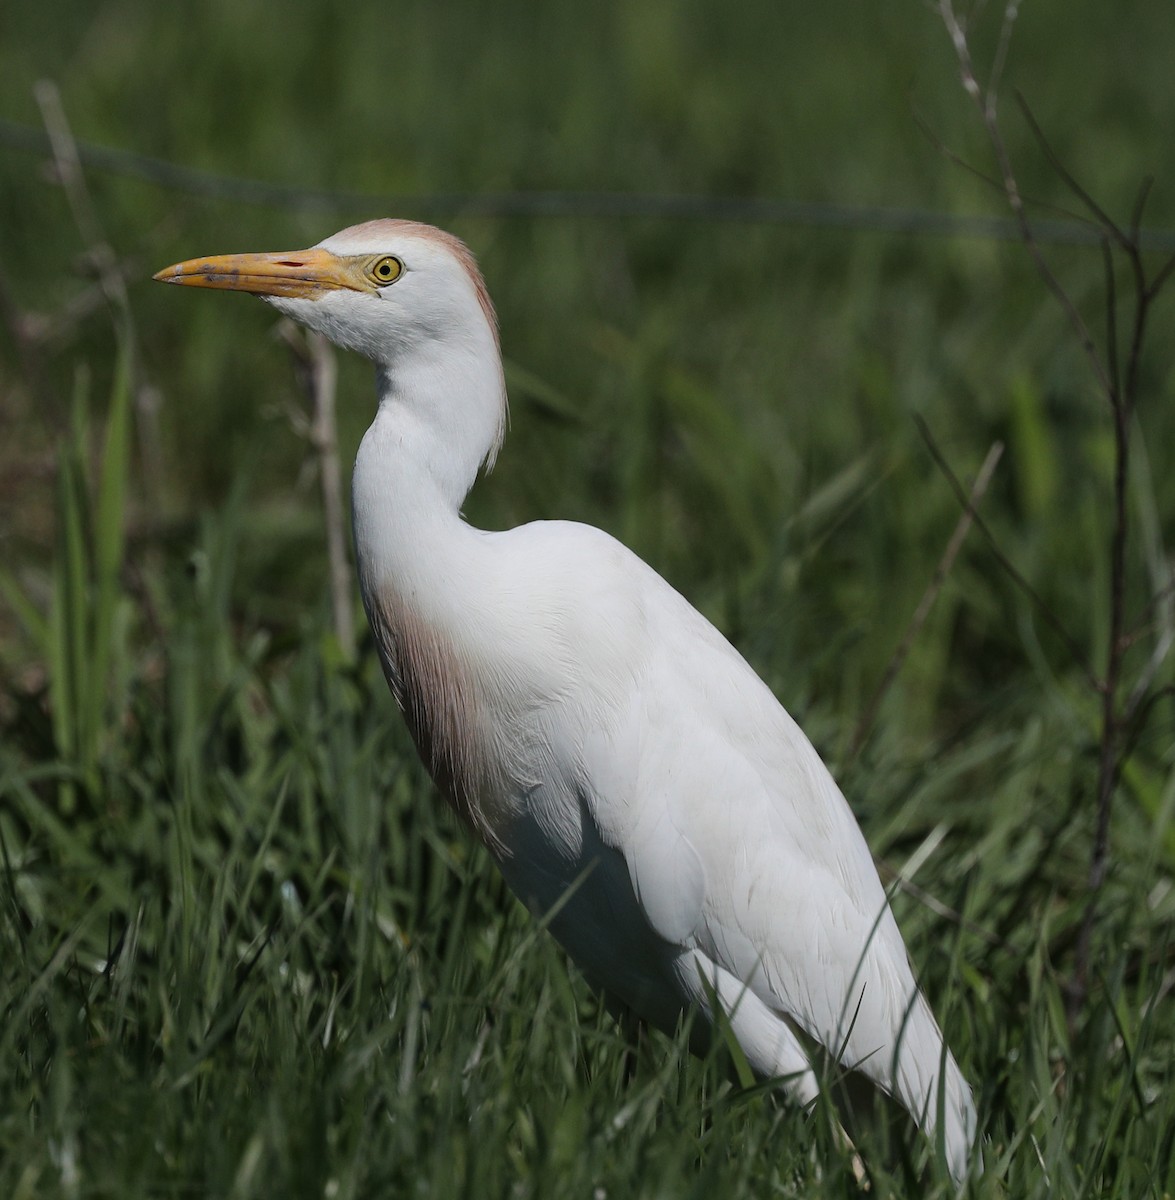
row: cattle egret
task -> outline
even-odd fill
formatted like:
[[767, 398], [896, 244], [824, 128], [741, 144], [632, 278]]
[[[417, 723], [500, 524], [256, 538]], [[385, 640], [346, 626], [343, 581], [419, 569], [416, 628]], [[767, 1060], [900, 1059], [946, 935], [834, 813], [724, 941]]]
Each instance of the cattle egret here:
[[251, 292], [295, 320], [375, 363], [379, 407], [358, 451], [352, 480], [354, 532], [362, 597], [388, 683], [436, 786], [488, 849], [514, 892], [537, 913], [554, 913], [550, 929], [593, 984], [656, 1027], [670, 1031], [691, 1010], [702, 1033], [723, 1019], [759, 1077], [782, 1077], [795, 1100], [809, 1105], [819, 1090], [809, 1051], [817, 1044], [897, 1098], [930, 1137], [938, 1132], [954, 1180], [966, 1175], [976, 1130], [972, 1096], [916, 983], [867, 845], [838, 786], [798, 726], [726, 639], [653, 570], [608, 534], [581, 524], [547, 520], [500, 532], [483, 532], [463, 521], [460, 508], [481, 466], [491, 467], [504, 435], [507, 407], [495, 312], [475, 260], [462, 242], [437, 228], [402, 220], [377, 220], [343, 230], [304, 252], [216, 256], [178, 263], [154, 276], [165, 283]]

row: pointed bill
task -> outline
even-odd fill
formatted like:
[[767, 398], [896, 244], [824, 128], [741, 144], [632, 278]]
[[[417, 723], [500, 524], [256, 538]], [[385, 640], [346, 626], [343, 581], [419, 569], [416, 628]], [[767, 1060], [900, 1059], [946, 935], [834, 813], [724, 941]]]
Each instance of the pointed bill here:
[[316, 299], [333, 290], [373, 291], [373, 287], [356, 260], [341, 257], [321, 248], [290, 252], [232, 254], [191, 259], [165, 268], [153, 276], [156, 281], [189, 286], [242, 291], [257, 295]]

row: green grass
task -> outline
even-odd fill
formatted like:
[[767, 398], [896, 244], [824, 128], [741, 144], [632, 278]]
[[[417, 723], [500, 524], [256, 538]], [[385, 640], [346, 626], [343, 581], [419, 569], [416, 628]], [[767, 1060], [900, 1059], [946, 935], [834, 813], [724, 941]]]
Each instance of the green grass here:
[[[329, 631], [323, 532], [305, 446], [285, 415], [297, 389], [268, 311], [253, 302], [153, 288], [150, 271], [194, 253], [304, 245], [373, 210], [299, 214], [185, 196], [92, 172], [92, 202], [111, 244], [130, 259], [130, 324], [98, 307], [49, 339], [19, 338], [11, 313], [60, 315], [88, 286], [68, 205], [26, 152], [0, 146], [0, 916], [0, 1195], [18, 1197], [857, 1196], [828, 1108], [798, 1115], [770, 1089], [745, 1088], [727, 1051], [691, 1060], [680, 1035], [630, 1042], [435, 799], [365, 642], [349, 662]], [[894, 903], [918, 971], [980, 1101], [988, 1171], [974, 1195], [1158, 1197], [1175, 1191], [1175, 1029], [1171, 1001], [1175, 855], [1171, 664], [1163, 664], [1118, 795], [1090, 1001], [1072, 1038], [1063, 1013], [1091, 852], [1098, 704], [1071, 659], [973, 531], [858, 757], [851, 735], [949, 539], [959, 508], [913, 426], [920, 414], [960, 475], [972, 475], [995, 439], [1008, 448], [982, 509], [1002, 548], [1099, 664], [1105, 655], [1111, 429], [1070, 335], [1018, 246], [702, 221], [507, 220], [448, 219], [480, 255], [501, 314], [514, 423], [498, 469], [469, 499], [469, 518], [494, 528], [546, 515], [588, 520], [620, 535], [724, 628], [792, 710], [837, 771], [879, 860], [894, 869], [930, 845], [915, 882], [966, 925], [899, 892]], [[942, 31], [927, 8], [617, 3], [594, 15], [522, 4], [271, 6], [252, 0], [184, 16], [134, 0], [5, 13], [0, 50], [0, 116], [36, 123], [32, 81], [55, 77], [76, 135], [226, 174], [375, 193], [566, 188], [704, 192], [977, 212], [995, 207], [982, 185], [938, 155], [912, 119], [916, 108], [952, 147], [986, 164]], [[1175, 225], [1175, 92], [1169, 87], [1171, 16], [1161, 5], [1088, 3], [1064, 14], [1025, 4], [1010, 66], [1006, 127], [1027, 190], [1052, 204], [1065, 198], [1010, 104], [1018, 85], [1068, 163], [1116, 215], [1126, 216], [1142, 176], [1157, 176], [1150, 221]], [[1144, 612], [1175, 524], [1170, 297], [1154, 313], [1136, 441], [1128, 610]], [[951, 1195], [928, 1149], [899, 1115], [867, 1103], [852, 1122], [877, 1195]], [[1097, 251], [1064, 249], [1053, 260], [1101, 337], [1103, 287]], [[340, 362], [340, 438], [348, 461], [371, 413], [369, 371]], [[1152, 629], [1127, 664], [1133, 680], [1150, 652]]]

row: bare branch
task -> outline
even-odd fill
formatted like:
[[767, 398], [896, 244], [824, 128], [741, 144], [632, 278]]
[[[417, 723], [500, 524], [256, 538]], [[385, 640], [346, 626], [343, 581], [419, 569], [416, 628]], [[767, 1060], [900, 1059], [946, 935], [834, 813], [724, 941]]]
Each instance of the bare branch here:
[[1168, 568], [1168, 577], [1165, 583], [1156, 589], [1144, 606], [1134, 624], [1138, 628], [1148, 619], [1150, 615], [1158, 606], [1169, 604], [1170, 599], [1175, 592], [1175, 577]]
[[1002, 442], [994, 442], [977, 474], [962, 512], [940, 560], [908, 625], [858, 723], [849, 748], [849, 762], [856, 758], [870, 733], [882, 702], [898, 675], [942, 588], [974, 520], [975, 511], [986, 492], [1004, 449]]
[[65, 193], [74, 220], [96, 269], [105, 294], [121, 323], [127, 326], [123, 331], [129, 338], [129, 301], [124, 280], [115, 268], [116, 260], [114, 253], [102, 230], [86, 186], [75, 141], [63, 108], [56, 84], [49, 80], [41, 80], [34, 86], [34, 92], [50, 142], [56, 178]]
[[965, 33], [955, 14], [952, 0], [939, 0], [939, 12], [954, 46], [964, 90], [975, 102], [983, 120], [999, 168], [1006, 200], [1021, 231], [1022, 239], [1042, 280], [1062, 308], [1100, 385], [1108, 391], [1109, 381], [1087, 325], [1045, 258], [1030, 223], [999, 125], [994, 104], [989, 104], [975, 73]]
[[1123, 719], [1118, 698], [1125, 648], [1125, 585], [1128, 532], [1127, 492], [1130, 473], [1129, 411], [1147, 309], [1145, 295], [1140, 295], [1136, 310], [1135, 329], [1127, 371], [1126, 394], [1120, 397], [1109, 395], [1113, 412], [1115, 459], [1113, 486], [1113, 522], [1109, 542], [1110, 609], [1104, 681], [1096, 795], [1096, 823], [1087, 884], [1088, 898], [1075, 949], [1074, 971], [1068, 990], [1068, 1014], [1071, 1030], [1075, 1028], [1087, 996], [1093, 934], [1100, 895], [1109, 868], [1109, 835], [1112, 807], [1123, 765], [1122, 746]]
[[1129, 721], [1124, 725], [1125, 735], [1122, 750], [1123, 761], [1127, 760], [1133, 752], [1149, 721], [1151, 712], [1161, 700], [1175, 698], [1175, 685], [1165, 685], [1160, 688], [1147, 691], [1137, 709], [1131, 713]]
[[1147, 289], [1148, 297], [1155, 297], [1175, 271], [1175, 256], [1171, 256], [1164, 264], [1152, 279]]
[[951, 486], [960, 502], [969, 513], [975, 526], [983, 535], [993, 556], [1012, 581], [1031, 602], [1066, 647], [1073, 662], [1082, 672], [1093, 689], [1100, 692], [1103, 685], [1094, 673], [1089, 661], [1080, 645], [1068, 631], [1054, 612], [1004, 553], [990, 528], [970, 503], [965, 490], [942, 453], [923, 418], [915, 414], [915, 422], [932, 456]]
[[1118, 352], [1118, 325], [1116, 279], [1115, 266], [1112, 249], [1108, 240], [1103, 238], [1100, 248], [1103, 261], [1103, 272], [1107, 296], [1106, 309], [1107, 339], [1106, 337], [1107, 372], [1110, 383], [1109, 401], [1113, 407], [1120, 403], [1121, 387]]
[[883, 862], [878, 862], [878, 869], [884, 883], [893, 883], [901, 891], [938, 916], [974, 935], [990, 946], [1011, 953], [1016, 953], [1016, 948], [1004, 938], [972, 920], [937, 898], [934, 894], [900, 874], [892, 867]]
[[1121, 247], [1126, 248], [1130, 245], [1130, 240], [1114, 221], [1067, 169], [1045, 136], [1024, 96], [1017, 91], [1016, 96], [1018, 105], [1024, 118], [1049, 164], [1071, 193], [1084, 204], [1100, 227], [1109, 231]]
[[[1106, 312], [1106, 347], [1103, 362], [1084, 319], [1045, 259], [1028, 217], [998, 122], [996, 97], [1020, 0], [1008, 0], [990, 84], [986, 90], [980, 84], [971, 59], [966, 33], [956, 16], [952, 0], [939, 0], [939, 11], [954, 47], [963, 88], [978, 107], [1004, 183], [1005, 195], [1041, 279], [1060, 304], [1107, 401], [1112, 416], [1115, 457], [1112, 487], [1112, 517], [1108, 540], [1109, 613], [1104, 674], [1096, 679], [1084, 656], [1046, 607], [1041, 607], [1085, 671], [1101, 702], [1095, 806], [1095, 828], [1086, 887], [1086, 905], [1076, 942], [1073, 973], [1066, 993], [1071, 1033], [1088, 997], [1092, 944], [1100, 895], [1110, 864], [1109, 837], [1112, 808], [1124, 764], [1133, 747], [1127, 736], [1131, 717], [1146, 701], [1154, 678], [1175, 643], [1169, 602], [1163, 601], [1161, 635], [1125, 702], [1120, 699], [1127, 652], [1138, 634], [1128, 635], [1125, 623], [1126, 562], [1130, 535], [1128, 493], [1131, 476], [1130, 423], [1138, 392], [1140, 367], [1149, 313], [1156, 295], [1175, 270], [1175, 260], [1168, 261], [1148, 283], [1139, 230], [1152, 183], [1145, 179], [1135, 199], [1128, 233], [1124, 231], [1070, 172], [1050, 144], [1022, 96], [1017, 96], [1019, 106], [1042, 154], [1068, 190], [1092, 216], [1101, 233]], [[1129, 335], [1121, 333], [1115, 248], [1122, 252], [1130, 266], [1134, 299]], [[1012, 576], [1029, 595], [1036, 596], [1013, 571]], [[1155, 604], [1167, 588], [1159, 587]]]
[[110, 309], [116, 330], [127, 351], [130, 364], [137, 430], [146, 492], [154, 507], [158, 506], [162, 490], [162, 439], [159, 428], [155, 392], [142, 386], [142, 368], [137, 349], [137, 340], [125, 279], [117, 257], [105, 235], [90, 196], [81, 166], [77, 145], [64, 111], [57, 85], [50, 80], [41, 80], [33, 88], [51, 146], [56, 177], [62, 188]]
[[[1001, 179], [982, 170], [974, 164], [969, 162], [944, 142], [934, 130], [927, 119], [914, 108], [913, 117], [920, 130], [938, 153], [942, 155], [954, 166], [959, 168], [978, 180], [1002, 198], [1004, 194], [1004, 186]], [[1067, 216], [1074, 215], [1058, 209]]]
[[1137, 396], [1138, 376], [1149, 313], [1156, 294], [1147, 288], [1141, 259], [1135, 258], [1136, 295], [1135, 300], [1135, 311], [1125, 376], [1120, 397], [1123, 421], [1123, 436], [1126, 436], [1125, 424], [1132, 415]]
[[1131, 220], [1130, 241], [1136, 245], [1141, 245], [1141, 226], [1144, 210], [1154, 184], [1154, 176], [1146, 176], [1140, 186], [1133, 210]]
[[1005, 8], [999, 39], [987, 85], [987, 111], [992, 122], [996, 119], [997, 96], [1010, 50], [1012, 33], [1019, 13], [1020, 0], [1009, 0]]
[[[943, 141], [935, 131], [927, 118], [912, 106], [911, 114], [920, 131], [935, 150], [954, 166], [964, 171], [993, 191], [1002, 199], [1006, 198], [1005, 186], [1002, 179], [986, 172], [964, 158]], [[1054, 218], [1070, 222], [1089, 233], [1088, 238], [1069, 238], [1066, 244], [1093, 244], [1101, 240], [1102, 232], [1099, 226], [1087, 216], [1058, 202], [1035, 196], [1024, 195], [1023, 200], [1025, 205], [1042, 212], [1052, 214]], [[1015, 227], [1016, 238], [1023, 238], [1018, 222]]]
[[1175, 641], [1175, 631], [1170, 624], [1165, 624], [1160, 631], [1160, 635], [1145, 666], [1139, 674], [1123, 707], [1123, 720], [1130, 723], [1147, 698], [1155, 678], [1168, 656]]

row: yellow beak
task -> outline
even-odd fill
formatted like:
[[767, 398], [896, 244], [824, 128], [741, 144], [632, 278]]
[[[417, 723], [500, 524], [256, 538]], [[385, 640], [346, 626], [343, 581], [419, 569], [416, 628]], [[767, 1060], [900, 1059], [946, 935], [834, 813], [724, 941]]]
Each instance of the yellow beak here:
[[153, 278], [161, 282], [198, 287], [244, 291], [252, 294], [317, 299], [330, 290], [345, 289], [360, 291], [375, 290], [355, 259], [342, 258], [324, 249], [315, 248], [287, 253], [255, 253], [213, 256], [188, 260], [168, 267], [155, 274]]

